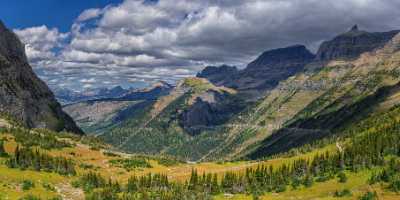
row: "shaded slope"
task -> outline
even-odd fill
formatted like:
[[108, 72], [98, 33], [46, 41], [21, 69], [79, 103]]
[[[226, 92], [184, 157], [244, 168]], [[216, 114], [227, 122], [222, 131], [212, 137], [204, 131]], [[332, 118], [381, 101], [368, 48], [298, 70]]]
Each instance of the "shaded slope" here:
[[83, 133], [69, 116], [63, 112], [60, 105], [56, 100], [53, 94], [49, 89], [46, 84], [37, 77], [28, 63], [24, 50], [24, 46], [19, 40], [16, 35], [9, 30], [0, 22], [0, 112], [10, 115], [17, 120], [22, 122], [26, 127], [33, 128], [46, 128], [58, 131], [65, 130], [81, 134]]

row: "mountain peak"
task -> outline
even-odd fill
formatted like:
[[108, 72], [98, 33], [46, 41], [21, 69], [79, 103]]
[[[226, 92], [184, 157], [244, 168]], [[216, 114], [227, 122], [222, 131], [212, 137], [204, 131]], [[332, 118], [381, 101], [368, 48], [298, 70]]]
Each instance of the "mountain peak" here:
[[7, 29], [2, 21], [0, 19], [0, 31], [3, 31]]
[[349, 30], [352, 31], [358, 31], [359, 29], [358, 30], [358, 25], [356, 24]]
[[152, 88], [158, 88], [156, 87], [165, 88], [172, 88], [173, 86], [165, 81], [160, 80], [160, 81], [155, 82], [151, 87]]
[[323, 42], [320, 47], [317, 53], [316, 60], [320, 61], [341, 60], [346, 60], [358, 58], [362, 53], [370, 51], [382, 47], [396, 35], [400, 31], [378, 32], [374, 32], [360, 31], [357, 25], [354, 25], [349, 31], [339, 35], [328, 41]]
[[296, 44], [298, 45], [287, 46], [289, 47], [275, 49], [266, 51], [260, 55], [257, 59], [250, 63], [247, 67], [248, 69], [257, 68], [264, 68], [279, 67], [278, 63], [284, 63], [294, 61], [307, 61], [305, 62], [311, 61], [314, 57], [314, 56], [304, 45], [300, 45]]

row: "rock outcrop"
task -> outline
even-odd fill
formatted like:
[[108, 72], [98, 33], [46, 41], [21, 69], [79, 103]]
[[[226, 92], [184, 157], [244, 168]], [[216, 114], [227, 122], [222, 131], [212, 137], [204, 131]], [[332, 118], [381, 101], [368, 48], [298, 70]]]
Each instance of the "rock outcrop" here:
[[46, 84], [37, 77], [28, 63], [25, 53], [24, 46], [13, 32], [9, 30], [0, 22], [0, 113], [7, 114], [20, 121], [28, 128], [46, 128], [57, 131], [65, 130], [81, 134], [83, 133], [76, 125], [72, 119], [68, 115], [62, 111], [60, 104], [56, 101], [55, 97]]

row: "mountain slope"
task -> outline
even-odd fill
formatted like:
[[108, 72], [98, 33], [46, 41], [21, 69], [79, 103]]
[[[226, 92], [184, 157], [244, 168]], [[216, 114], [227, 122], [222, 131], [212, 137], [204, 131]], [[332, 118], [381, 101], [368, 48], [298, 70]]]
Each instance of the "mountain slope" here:
[[[369, 53], [362, 54], [360, 58], [350, 62], [332, 63], [322, 70], [323, 72], [337, 68], [341, 68], [343, 76], [334, 76], [338, 78], [332, 86], [323, 90], [324, 92], [319, 95], [311, 102], [303, 107], [289, 120], [284, 123], [284, 128], [279, 130], [271, 137], [267, 138], [256, 147], [256, 150], [250, 154], [250, 157], [264, 156], [285, 151], [291, 148], [311, 142], [317, 139], [325, 137], [334, 134], [340, 134], [343, 127], [356, 122], [372, 114], [386, 111], [400, 102], [399, 96], [400, 94], [400, 78], [399, 74], [400, 68], [400, 35], [398, 35], [383, 48]], [[324, 80], [329, 82], [329, 78], [324, 78]], [[303, 92], [300, 90], [296, 90], [296, 93]]]
[[0, 21], [0, 113], [6, 114], [11, 116], [25, 125], [30, 128], [47, 128], [58, 131], [65, 130], [81, 134], [82, 132], [68, 115], [62, 111], [60, 104], [56, 100], [53, 94], [49, 89], [46, 84], [37, 77], [29, 65], [25, 53], [24, 46], [13, 32], [9, 31]]
[[[160, 98], [153, 104], [143, 108], [136, 116], [109, 131], [105, 132], [100, 137], [109, 143], [114, 145], [120, 149], [130, 152], [149, 153], [155, 154], [160, 153], [165, 153], [188, 159], [198, 158], [212, 146], [216, 145], [218, 134], [213, 139], [208, 132], [219, 128], [231, 117], [232, 113], [239, 112], [241, 108], [237, 101], [241, 102], [234, 97], [235, 91], [224, 87], [218, 87], [204, 79], [198, 78], [189, 78], [180, 82], [169, 95]], [[196, 148], [193, 148], [193, 143], [196, 143]], [[219, 105], [221, 101], [225, 105]], [[235, 105], [235, 107], [227, 106], [228, 105]]]

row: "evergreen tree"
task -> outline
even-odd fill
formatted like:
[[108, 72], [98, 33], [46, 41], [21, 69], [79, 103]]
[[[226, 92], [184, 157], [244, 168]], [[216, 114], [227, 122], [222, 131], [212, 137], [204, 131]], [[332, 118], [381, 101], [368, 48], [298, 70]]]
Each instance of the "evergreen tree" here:
[[5, 150], [4, 145], [4, 141], [2, 140], [0, 140], [0, 157], [7, 157], [8, 155]]

